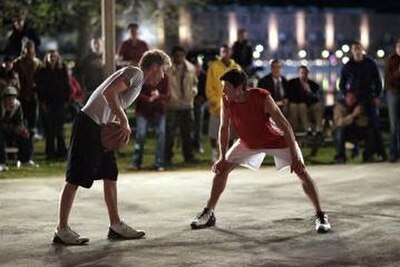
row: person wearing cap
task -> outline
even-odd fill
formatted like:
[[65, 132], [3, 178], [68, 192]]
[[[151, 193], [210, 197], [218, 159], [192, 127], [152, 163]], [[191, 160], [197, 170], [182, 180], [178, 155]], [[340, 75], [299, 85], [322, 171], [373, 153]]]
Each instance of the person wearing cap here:
[[[304, 192], [310, 200], [316, 213], [315, 220], [315, 229], [320, 233], [328, 232], [331, 228], [327, 216], [322, 210], [316, 186], [305, 167], [301, 151], [296, 141], [292, 128], [280, 110], [267, 90], [247, 87], [247, 76], [243, 70], [233, 69], [224, 73], [220, 78], [223, 87], [220, 102], [221, 109], [220, 114], [219, 141], [219, 158], [213, 165], [214, 178], [210, 196], [205, 208], [191, 223], [192, 229], [200, 229], [215, 225], [216, 221], [214, 210], [221, 195], [225, 189], [228, 177], [231, 171], [241, 165], [254, 170], [258, 170], [266, 154], [273, 156], [278, 170], [287, 169], [295, 173], [301, 182]], [[231, 123], [233, 125], [239, 138], [228, 150]]]
[[30, 167], [38, 167], [38, 165], [31, 159], [33, 150], [32, 140], [28, 137], [30, 136], [28, 129], [25, 127], [23, 113], [21, 105], [17, 97], [17, 89], [11, 86], [7, 86], [3, 91], [3, 92], [0, 104], [0, 171], [4, 171], [8, 170], [6, 163], [6, 156], [5, 147], [9, 144], [16, 144], [18, 151], [18, 156], [17, 167], [25, 166]]

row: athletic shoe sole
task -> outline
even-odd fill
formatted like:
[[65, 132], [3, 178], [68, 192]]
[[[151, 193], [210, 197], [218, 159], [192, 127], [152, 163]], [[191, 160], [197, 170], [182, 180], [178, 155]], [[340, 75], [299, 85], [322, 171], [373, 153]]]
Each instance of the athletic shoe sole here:
[[317, 232], [322, 234], [327, 233], [330, 231], [330, 228], [320, 227], [317, 229]]
[[214, 218], [210, 220], [205, 224], [203, 225], [197, 225], [193, 223], [190, 225], [192, 230], [196, 230], [203, 229], [210, 227], [215, 226], [216, 222], [216, 219]]
[[62, 239], [55, 234], [54, 235], [52, 242], [55, 244], [60, 244], [70, 246], [77, 246], [86, 245], [89, 241], [89, 239], [83, 239], [80, 243], [72, 244], [64, 242]]
[[118, 233], [110, 228], [109, 229], [108, 235], [107, 235], [109, 239], [114, 240], [128, 240], [139, 239], [145, 236], [145, 233], [143, 233], [136, 237], [126, 237]]

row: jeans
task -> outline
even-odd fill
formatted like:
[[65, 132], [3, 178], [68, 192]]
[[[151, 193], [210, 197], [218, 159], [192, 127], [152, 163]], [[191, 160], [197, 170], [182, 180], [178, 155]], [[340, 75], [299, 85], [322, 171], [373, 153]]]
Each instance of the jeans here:
[[370, 159], [374, 153], [380, 156], [386, 157], [386, 153], [384, 148], [380, 124], [379, 119], [379, 112], [377, 108], [370, 102], [364, 103], [363, 107], [365, 113], [368, 118], [368, 125], [369, 129], [368, 132], [369, 136], [368, 138], [369, 140], [367, 144], [365, 153], [366, 159]]
[[367, 129], [362, 127], [358, 127], [352, 124], [352, 125], [337, 127], [334, 131], [334, 137], [336, 149], [336, 154], [335, 158], [338, 159], [342, 159], [346, 162], [345, 143], [348, 141], [354, 141], [358, 146], [358, 141], [363, 140], [366, 146], [367, 142]]
[[387, 92], [387, 100], [389, 116], [390, 124], [390, 157], [393, 161], [394, 160], [398, 159], [400, 156], [400, 94], [395, 94], [391, 92]]
[[165, 167], [165, 158], [164, 154], [165, 148], [165, 136], [166, 118], [164, 114], [156, 116], [155, 118], [147, 118], [139, 114], [136, 118], [136, 139], [134, 145], [133, 165], [140, 167], [142, 163], [143, 159], [144, 146], [147, 130], [147, 126], [149, 122], [153, 122], [155, 127], [157, 143], [156, 146], [155, 163], [155, 167]]
[[33, 133], [36, 131], [37, 126], [38, 122], [39, 110], [39, 103], [37, 98], [33, 97], [29, 99], [21, 99], [21, 104], [23, 111], [24, 117], [26, 121], [28, 129]]

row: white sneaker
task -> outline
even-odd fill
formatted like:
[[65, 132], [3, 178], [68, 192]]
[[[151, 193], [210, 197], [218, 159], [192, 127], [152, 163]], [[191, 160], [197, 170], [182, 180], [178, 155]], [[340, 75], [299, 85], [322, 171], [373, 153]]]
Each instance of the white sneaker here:
[[82, 245], [90, 241], [89, 240], [89, 239], [84, 237], [80, 237], [80, 235], [72, 230], [68, 225], [67, 227], [63, 228], [59, 228], [57, 227], [54, 234], [53, 243], [58, 243], [66, 245]]
[[214, 226], [216, 222], [216, 219], [213, 211], [207, 208], [204, 208], [202, 212], [197, 215], [196, 218], [192, 221], [190, 225], [192, 229], [201, 229], [209, 227]]
[[38, 168], [39, 166], [40, 165], [36, 163], [32, 160], [30, 160], [26, 162], [22, 163], [22, 162], [18, 160], [17, 163], [17, 168], [25, 167], [30, 168]]
[[130, 239], [138, 239], [144, 236], [145, 232], [141, 230], [136, 230], [131, 227], [124, 222], [122, 221], [116, 225], [112, 225], [109, 227], [108, 238], [113, 239], [123, 239], [121, 240]]
[[9, 169], [7, 165], [5, 164], [0, 164], [0, 172], [4, 171], [8, 171]]
[[318, 233], [326, 233], [331, 230], [331, 226], [328, 220], [328, 215], [323, 212], [319, 212], [321, 213], [316, 214], [315, 219], [315, 227]]

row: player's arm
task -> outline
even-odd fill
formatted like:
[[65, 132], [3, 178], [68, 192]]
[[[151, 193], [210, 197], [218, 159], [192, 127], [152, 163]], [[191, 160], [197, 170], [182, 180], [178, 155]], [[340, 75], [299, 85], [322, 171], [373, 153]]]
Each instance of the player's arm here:
[[128, 138], [131, 132], [127, 116], [124, 111], [121, 105], [119, 98], [120, 94], [128, 89], [130, 84], [129, 80], [121, 73], [104, 89], [102, 93], [106, 100], [112, 112], [118, 119], [123, 129], [124, 129], [122, 138]]
[[221, 97], [220, 103], [221, 101], [220, 117], [219, 138], [219, 146], [220, 158], [221, 160], [225, 160], [225, 155], [227, 151], [230, 138], [230, 121], [228, 116], [227, 115], [226, 108], [222, 98]]
[[299, 170], [303, 165], [297, 155], [296, 149], [296, 145], [294, 133], [290, 124], [284, 116], [269, 94], [265, 102], [265, 112], [268, 113], [276, 124], [284, 133], [285, 140], [289, 147], [292, 160], [292, 171]]

